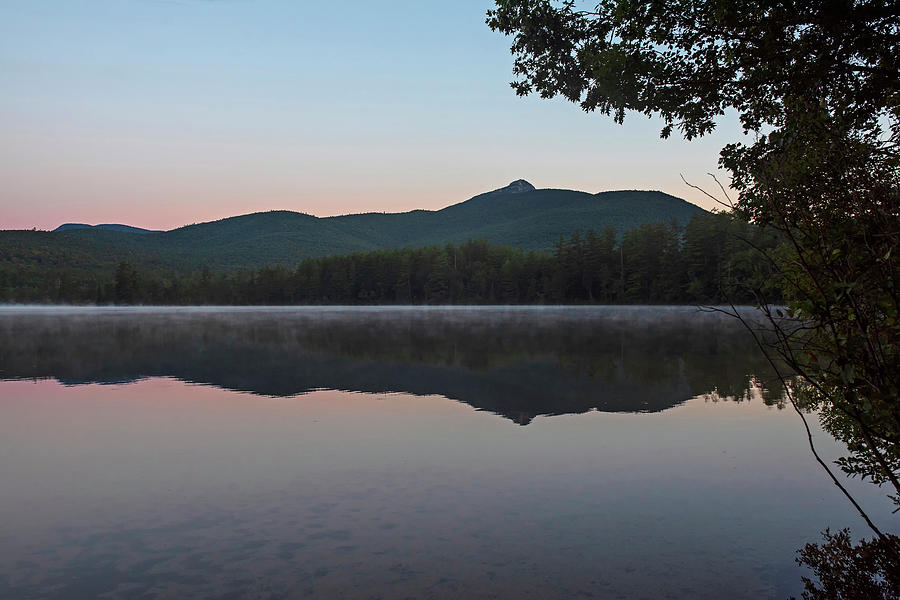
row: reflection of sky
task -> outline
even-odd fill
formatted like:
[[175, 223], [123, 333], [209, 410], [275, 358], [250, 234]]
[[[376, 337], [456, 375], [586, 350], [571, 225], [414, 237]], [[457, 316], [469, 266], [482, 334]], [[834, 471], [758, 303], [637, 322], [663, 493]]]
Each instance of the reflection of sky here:
[[[657, 596], [665, 591], [683, 597], [785, 597], [800, 590], [792, 552], [827, 526], [858, 526], [855, 517], [810, 457], [795, 413], [754, 402], [710, 402], [700, 398], [659, 414], [588, 414], [538, 418], [525, 429], [496, 416], [438, 396], [372, 395], [325, 390], [294, 398], [269, 398], [152, 378], [128, 385], [66, 387], [51, 381], [0, 382], [0, 476], [5, 483], [0, 494], [0, 573], [17, 585], [30, 580], [105, 585], [171, 586], [174, 597], [250, 590], [259, 585], [284, 594], [422, 596], [572, 597], [581, 592]], [[858, 492], [871, 505], [876, 495], [865, 485]]]
[[339, 5], [281, 0], [95, 0], [91, 2], [32, 0], [0, 3], [0, 183], [0, 227], [52, 228], [64, 221], [123, 222], [158, 229], [270, 208], [299, 210], [317, 215], [443, 207], [523, 177], [540, 187], [562, 187], [594, 192], [612, 189], [660, 189], [710, 208], [710, 202], [680, 182], [679, 173], [699, 183], [716, 167], [717, 150], [738, 133], [733, 122], [720, 134], [699, 142], [659, 141], [660, 123], [635, 116], [623, 128], [562, 102], [518, 99], [507, 85], [511, 77], [509, 42], [483, 25], [489, 1], [372, 3], [355, 0]]

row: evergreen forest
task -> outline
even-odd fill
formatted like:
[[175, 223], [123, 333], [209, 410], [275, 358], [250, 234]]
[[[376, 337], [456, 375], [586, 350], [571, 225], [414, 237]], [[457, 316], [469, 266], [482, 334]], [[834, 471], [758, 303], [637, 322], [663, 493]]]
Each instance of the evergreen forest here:
[[350, 305], [403, 304], [626, 304], [756, 303], [761, 289], [769, 302], [782, 299], [771, 285], [771, 268], [764, 250], [775, 250], [780, 240], [775, 233], [748, 224], [726, 214], [698, 213], [683, 227], [676, 222], [639, 225], [618, 238], [615, 229], [589, 230], [558, 241], [552, 253], [529, 251], [479, 240], [420, 248], [389, 249], [304, 259], [293, 269], [280, 265], [240, 270], [215, 270], [208, 267], [188, 270], [153, 268], [122, 260], [110, 267], [75, 267], [54, 261], [0, 262], [0, 301], [13, 303], [191, 305], [294, 305], [317, 304]]

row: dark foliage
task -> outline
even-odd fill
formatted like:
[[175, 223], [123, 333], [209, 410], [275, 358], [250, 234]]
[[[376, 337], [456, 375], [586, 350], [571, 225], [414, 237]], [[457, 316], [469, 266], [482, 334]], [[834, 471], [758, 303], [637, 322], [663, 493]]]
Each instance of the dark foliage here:
[[208, 268], [187, 272], [139, 268], [129, 262], [90, 271], [49, 264], [43, 267], [7, 265], [0, 268], [0, 299], [13, 302], [108, 303], [125, 304], [467, 304], [696, 303], [752, 302], [753, 291], [769, 279], [766, 262], [747, 253], [740, 240], [748, 237], [771, 249], [779, 239], [725, 215], [698, 213], [684, 229], [676, 224], [643, 225], [625, 234], [618, 244], [612, 227], [599, 232], [590, 231], [559, 241], [553, 254], [532, 252], [476, 241], [423, 248], [409, 248], [306, 259], [293, 270], [279, 265], [246, 271], [213, 271]]
[[797, 562], [812, 569], [818, 582], [804, 576], [803, 600], [895, 600], [900, 597], [900, 573], [895, 567], [892, 544], [896, 547], [900, 542], [896, 536], [889, 536], [885, 539], [877, 538], [853, 544], [847, 528], [832, 534], [828, 529], [824, 533], [825, 542], [821, 544], [808, 544], [799, 551]]

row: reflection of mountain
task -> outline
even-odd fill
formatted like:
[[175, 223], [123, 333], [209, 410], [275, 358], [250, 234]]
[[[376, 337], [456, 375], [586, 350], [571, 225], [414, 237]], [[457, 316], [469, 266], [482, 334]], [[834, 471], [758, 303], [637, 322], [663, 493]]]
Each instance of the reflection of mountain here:
[[593, 409], [604, 411], [660, 411], [715, 388], [727, 395], [741, 395], [751, 374], [764, 372], [764, 363], [739, 323], [726, 317], [685, 308], [600, 308], [574, 309], [405, 309], [179, 310], [39, 311], [32, 313], [0, 312], [0, 378], [54, 377], [68, 384], [124, 381], [146, 376], [165, 376], [264, 395], [289, 396], [323, 388], [379, 393], [394, 391], [448, 396], [525, 424], [538, 414], [580, 413]]

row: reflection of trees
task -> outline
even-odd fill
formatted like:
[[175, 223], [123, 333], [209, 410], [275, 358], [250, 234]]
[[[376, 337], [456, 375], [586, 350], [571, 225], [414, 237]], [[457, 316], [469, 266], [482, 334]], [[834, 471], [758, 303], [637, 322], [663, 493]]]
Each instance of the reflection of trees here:
[[900, 574], [895, 567], [892, 544], [898, 544], [896, 536], [866, 540], [853, 545], [848, 528], [833, 534], [827, 530], [823, 534], [825, 542], [821, 544], [808, 544], [799, 551], [798, 563], [811, 567], [818, 581], [803, 576], [804, 590], [802, 597], [806, 600], [829, 600], [837, 598], [848, 600], [887, 600], [900, 598]]
[[751, 341], [734, 321], [685, 309], [610, 309], [474, 310], [311, 310], [289, 311], [180, 313], [176, 311], [135, 313], [121, 312], [0, 317], [0, 363], [4, 377], [54, 377], [69, 383], [122, 381], [148, 376], [167, 376], [265, 395], [292, 396], [321, 387], [369, 392], [403, 391], [415, 394], [441, 394], [525, 423], [536, 415], [584, 412], [593, 409], [608, 411], [660, 411], [713, 389], [723, 396], [743, 397], [751, 374], [765, 375], [765, 365]]

